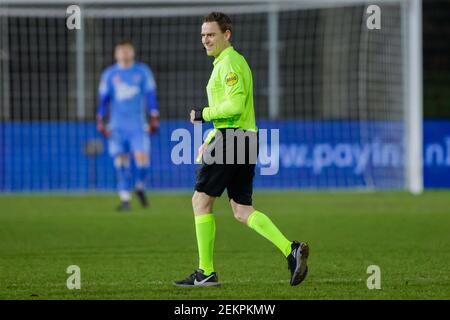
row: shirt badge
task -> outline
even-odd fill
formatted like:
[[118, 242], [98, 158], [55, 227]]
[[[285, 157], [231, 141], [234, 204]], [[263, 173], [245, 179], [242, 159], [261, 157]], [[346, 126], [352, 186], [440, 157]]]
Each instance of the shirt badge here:
[[232, 72], [230, 72], [226, 75], [225, 80], [226, 85], [231, 86], [235, 85], [238, 81], [238, 77], [236, 73]]

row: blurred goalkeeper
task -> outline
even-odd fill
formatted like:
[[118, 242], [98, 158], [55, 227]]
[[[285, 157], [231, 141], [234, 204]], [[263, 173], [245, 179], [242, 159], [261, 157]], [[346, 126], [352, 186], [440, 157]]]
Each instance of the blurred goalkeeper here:
[[149, 203], [145, 193], [145, 185], [147, 173], [149, 168], [150, 144], [150, 139], [149, 135], [155, 133], [159, 127], [159, 109], [156, 97], [156, 84], [151, 69], [146, 65], [135, 61], [135, 52], [133, 44], [129, 41], [120, 41], [115, 48], [115, 58], [117, 63], [105, 69], [101, 76], [99, 88], [99, 104], [96, 116], [97, 120], [97, 130], [109, 139], [109, 154], [113, 159], [117, 177], [117, 188], [121, 203], [117, 210], [130, 210], [131, 192], [131, 180], [130, 155], [134, 157], [136, 168], [136, 173], [134, 190], [137, 197], [143, 207], [147, 207]]
[[[230, 18], [222, 13], [213, 12], [204, 17], [201, 30], [202, 42], [208, 56], [214, 56], [213, 70], [206, 88], [209, 106], [191, 110], [190, 119], [192, 123], [210, 121], [215, 125], [198, 152], [204, 161], [198, 172], [194, 194], [192, 198], [199, 258], [199, 268], [185, 279], [175, 282], [175, 285], [188, 287], [199, 286], [215, 286], [219, 284], [218, 277], [213, 264], [213, 256], [216, 227], [213, 212], [214, 201], [227, 189], [230, 205], [236, 219], [255, 231], [276, 246], [287, 260], [288, 268], [290, 272], [290, 284], [294, 286], [299, 284], [305, 279], [308, 270], [307, 263], [309, 248], [307, 243], [288, 240], [266, 214], [255, 209], [252, 204], [253, 182], [258, 147], [257, 132], [253, 101], [253, 79], [251, 70], [244, 57], [230, 45], [232, 26]], [[208, 155], [216, 157], [223, 151], [222, 161], [207, 161]]]

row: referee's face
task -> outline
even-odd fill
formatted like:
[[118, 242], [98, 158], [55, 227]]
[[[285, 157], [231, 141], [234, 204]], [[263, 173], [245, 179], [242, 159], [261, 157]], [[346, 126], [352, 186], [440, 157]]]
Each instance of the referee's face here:
[[208, 56], [212, 56], [216, 57], [226, 48], [230, 45], [229, 41], [231, 36], [231, 31], [227, 30], [223, 33], [220, 28], [216, 21], [212, 22], [207, 22], [203, 23], [201, 30], [202, 43], [205, 49]]

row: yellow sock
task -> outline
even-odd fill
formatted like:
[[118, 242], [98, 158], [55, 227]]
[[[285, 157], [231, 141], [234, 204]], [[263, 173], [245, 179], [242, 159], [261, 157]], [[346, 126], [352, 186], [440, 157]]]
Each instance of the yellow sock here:
[[291, 244], [292, 242], [287, 239], [269, 218], [263, 213], [258, 211], [254, 211], [249, 217], [247, 221], [247, 225], [254, 230], [277, 246], [282, 253], [287, 257], [291, 252]]
[[213, 214], [207, 214], [203, 215], [195, 216], [195, 222], [197, 242], [198, 246], [199, 260], [199, 268], [203, 270], [205, 275], [209, 275], [214, 272], [213, 259], [213, 255], [215, 236], [215, 219]]

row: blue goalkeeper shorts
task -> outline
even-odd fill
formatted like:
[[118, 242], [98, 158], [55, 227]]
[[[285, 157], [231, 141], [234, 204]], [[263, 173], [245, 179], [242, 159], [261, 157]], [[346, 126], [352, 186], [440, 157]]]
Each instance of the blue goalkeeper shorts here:
[[108, 143], [110, 157], [115, 157], [122, 154], [141, 152], [148, 154], [150, 153], [150, 141], [149, 134], [143, 130], [128, 131], [116, 129], [111, 132], [111, 136]]

